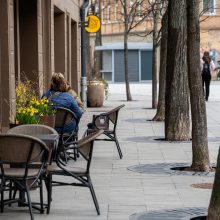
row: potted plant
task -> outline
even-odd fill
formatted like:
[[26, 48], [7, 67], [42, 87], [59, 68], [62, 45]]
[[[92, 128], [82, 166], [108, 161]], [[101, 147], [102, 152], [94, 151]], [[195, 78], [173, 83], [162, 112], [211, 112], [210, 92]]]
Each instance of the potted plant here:
[[53, 104], [46, 98], [44, 98], [38, 101], [38, 105], [35, 107], [38, 109], [39, 121], [40, 124], [49, 125], [47, 126], [54, 127], [55, 125], [55, 114], [56, 110], [53, 109]]
[[34, 88], [35, 87], [34, 83], [26, 79], [21, 82], [18, 82], [16, 88], [16, 113], [14, 117], [12, 117], [13, 123], [10, 123], [10, 128], [14, 126], [16, 126], [20, 124], [39, 124], [39, 123], [54, 127], [55, 121], [55, 117], [54, 115], [55, 111], [52, 107], [52, 103], [50, 103], [48, 99], [45, 98], [41, 99], [40, 98], [37, 92]]
[[10, 122], [9, 127], [11, 128], [18, 125], [23, 124], [33, 124], [38, 123], [39, 120], [35, 117], [38, 112], [36, 108], [31, 104], [30, 100], [31, 100], [36, 97], [35, 92], [35, 91], [33, 88], [33, 83], [30, 81], [26, 79], [25, 80], [21, 82], [21, 81], [17, 83], [16, 90], [16, 112], [15, 114], [11, 114], [10, 118]]
[[108, 84], [106, 80], [100, 77], [96, 77], [91, 80], [88, 81], [87, 88], [87, 103], [88, 107], [99, 107], [103, 106], [104, 100], [105, 99], [107, 99], [108, 95]]

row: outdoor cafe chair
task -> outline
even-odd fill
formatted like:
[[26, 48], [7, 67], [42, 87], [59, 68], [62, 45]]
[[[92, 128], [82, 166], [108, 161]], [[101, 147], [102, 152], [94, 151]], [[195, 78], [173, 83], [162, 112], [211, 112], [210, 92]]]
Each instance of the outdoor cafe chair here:
[[[66, 133], [64, 129], [67, 124], [74, 121], [77, 127], [79, 122], [79, 121], [76, 116], [75, 113], [68, 109], [63, 107], [58, 107], [56, 108], [55, 119], [55, 128], [59, 134], [59, 148], [60, 148], [64, 149], [64, 145], [65, 147], [69, 145], [68, 143], [70, 143], [78, 140], [78, 131], [73, 131], [69, 133]], [[65, 163], [67, 163], [67, 160], [69, 157], [74, 159], [75, 161], [77, 158], [78, 154], [76, 149], [73, 149], [74, 158], [73, 156], [72, 158], [70, 151], [66, 151], [64, 150], [62, 154], [63, 154], [63, 158]]]
[[[52, 197], [52, 188], [55, 186], [62, 186], [69, 185], [74, 186], [89, 187], [96, 209], [98, 215], [100, 215], [100, 212], [98, 203], [93, 186], [90, 176], [90, 166], [92, 158], [94, 140], [103, 133], [103, 130], [98, 130], [93, 133], [88, 135], [89, 136], [84, 137], [71, 145], [63, 146], [63, 149], [59, 148], [56, 156], [56, 162], [54, 162], [48, 166], [47, 171], [48, 172], [46, 181], [48, 192], [48, 207], [47, 212], [49, 215]], [[82, 161], [78, 161], [74, 162], [74, 163], [69, 160], [67, 164], [63, 164], [62, 160], [61, 160], [59, 152], [67, 151], [70, 149], [77, 149], [78, 153], [82, 156]], [[53, 175], [73, 177], [73, 182], [55, 181], [52, 178]], [[86, 163], [80, 163], [84, 161]]]
[[92, 133], [93, 131], [102, 129], [104, 130], [103, 134], [109, 138], [101, 138], [95, 140], [103, 141], [101, 140], [108, 141], [114, 141], [116, 145], [119, 155], [120, 159], [122, 159], [123, 155], [117, 138], [116, 131], [116, 130], [118, 119], [119, 110], [126, 105], [123, 104], [107, 112], [99, 114], [100, 115], [93, 115], [92, 123], [90, 123], [88, 124], [88, 128], [86, 132], [88, 135], [88, 133]]
[[[45, 143], [39, 139], [28, 135], [14, 134], [0, 134], [0, 172], [1, 188], [0, 186], [1, 194], [1, 212], [5, 211], [4, 210], [4, 206], [8, 204], [19, 202], [23, 205], [28, 205], [31, 218], [31, 220], [34, 220], [32, 209], [32, 204], [29, 191], [33, 185], [37, 183], [40, 179], [40, 183], [39, 185], [41, 193], [40, 194], [40, 202], [41, 206], [39, 210], [43, 210], [43, 204], [42, 181], [42, 176], [45, 171], [45, 168], [48, 157], [48, 149]], [[27, 204], [23, 202], [25, 202], [24, 198], [22, 198], [20, 193], [19, 198], [12, 197], [14, 198], [9, 197], [9, 199], [4, 199], [4, 192], [7, 191], [15, 190], [17, 189], [27, 195]], [[37, 162], [40, 165], [37, 167], [32, 167], [32, 165]]]
[[[51, 163], [51, 162], [53, 159], [56, 152], [56, 149], [58, 145], [58, 138], [59, 136], [56, 130], [49, 126], [44, 125], [40, 124], [23, 124], [25, 125], [20, 125], [12, 128], [8, 130], [7, 134], [21, 134], [33, 136], [38, 138], [45, 142], [49, 150], [49, 154], [47, 163]], [[44, 205], [42, 200], [40, 204], [41, 207], [40, 212], [43, 213], [44, 211]], [[32, 207], [38, 209], [38, 203], [33, 203], [32, 201]], [[43, 193], [41, 188], [40, 187], [40, 198], [44, 196], [41, 195]], [[40, 164], [36, 163], [31, 166], [40, 166], [38, 165]], [[13, 197], [15, 197], [17, 190], [15, 190], [14, 193]], [[9, 197], [11, 197], [11, 193], [10, 191]], [[39, 185], [40, 185], [43, 183], [41, 182]], [[43, 179], [45, 179], [44, 177], [43, 175]], [[36, 188], [36, 186], [33, 187]]]
[[[56, 152], [56, 150], [58, 143], [58, 137], [59, 135], [56, 130], [49, 126], [41, 124], [23, 124], [25, 125], [20, 125], [12, 128], [8, 130], [7, 134], [20, 134], [33, 136], [38, 138], [45, 142], [49, 150], [48, 163], [50, 163], [54, 153]], [[50, 139], [50, 135], [52, 136]]]

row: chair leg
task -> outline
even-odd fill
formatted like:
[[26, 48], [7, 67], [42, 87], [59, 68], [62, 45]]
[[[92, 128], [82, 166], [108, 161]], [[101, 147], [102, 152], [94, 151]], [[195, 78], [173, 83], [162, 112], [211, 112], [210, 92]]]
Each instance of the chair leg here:
[[88, 176], [87, 179], [88, 179], [89, 187], [93, 200], [94, 203], [96, 208], [97, 214], [100, 215], [100, 211], [99, 206], [95, 193], [92, 182], [90, 176]]
[[63, 152], [66, 165], [68, 162], [68, 156], [65, 150]]
[[79, 156], [79, 153], [77, 149], [74, 149], [74, 160], [76, 161], [78, 157], [79, 159], [80, 154]]
[[30, 199], [29, 187], [27, 183], [25, 181], [25, 189], [27, 197], [27, 201], [28, 199], [27, 203], [28, 201], [29, 210], [31, 218], [31, 220], [34, 220], [34, 218], [32, 210], [31, 197]]
[[13, 197], [11, 198], [15, 199], [17, 193], [17, 189], [15, 189], [13, 193]]
[[4, 191], [1, 191], [1, 213], [3, 213], [4, 209]]
[[[10, 181], [9, 186], [9, 200], [13, 199], [12, 198], [12, 185], [13, 187], [12, 181]], [[11, 203], [9, 203], [9, 207], [11, 207]]]
[[[68, 154], [69, 158], [73, 159], [75, 162], [80, 155], [77, 149], [72, 149], [74, 150], [67, 151], [67, 156]], [[75, 142], [78, 141], [78, 136], [74, 137], [76, 136], [72, 137], [72, 139], [70, 140], [69, 141], [75, 141]], [[73, 156], [70, 155], [74, 154], [73, 155]], [[65, 143], [68, 143], [68, 141], [67, 142]], [[69, 146], [71, 146], [70, 144]]]
[[39, 181], [40, 181], [39, 185], [40, 184], [39, 188], [40, 186], [40, 213], [43, 214], [44, 213], [44, 209], [43, 196], [43, 190], [42, 177], [40, 177]]
[[119, 155], [120, 159], [122, 159], [123, 155], [121, 149], [117, 138], [116, 133], [109, 134], [107, 133], [103, 133], [113, 141], [117, 144], [116, 145]]
[[[77, 158], [79, 158], [80, 155], [78, 150], [76, 149], [74, 149], [74, 159], [76, 162]], [[78, 133], [77, 136], [76, 135], [73, 139], [73, 141], [76, 141], [77, 143], [78, 139]]]
[[121, 151], [121, 149], [116, 135], [114, 135], [114, 137], [117, 148], [119, 155], [120, 159], [122, 159], [123, 155]]
[[1, 186], [1, 213], [3, 213], [4, 209], [4, 182], [2, 179], [1, 183], [0, 188]]
[[52, 175], [50, 174], [49, 173], [45, 180], [45, 184], [47, 189], [47, 214], [51, 213], [50, 212], [50, 208], [52, 199]]

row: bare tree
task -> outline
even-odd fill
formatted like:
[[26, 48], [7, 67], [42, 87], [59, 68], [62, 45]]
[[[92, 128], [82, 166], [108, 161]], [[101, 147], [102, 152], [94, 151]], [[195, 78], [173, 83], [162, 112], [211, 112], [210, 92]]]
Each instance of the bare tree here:
[[220, 148], [219, 151], [217, 161], [217, 166], [215, 176], [213, 187], [212, 193], [208, 210], [208, 213], [207, 220], [219, 220], [220, 218]]
[[[128, 72], [128, 39], [129, 35], [133, 29], [134, 29], [144, 21], [147, 17], [147, 12], [146, 14], [147, 8], [146, 1], [144, 0], [135, 0], [131, 2], [133, 3], [128, 4], [128, 1], [124, 0], [120, 0], [120, 5], [122, 6], [118, 8], [123, 10], [118, 11], [118, 12], [121, 16], [120, 15], [122, 23], [123, 21], [124, 27], [124, 63], [125, 75], [126, 93], [127, 97], [127, 101], [131, 101], [132, 99], [130, 88]], [[141, 13], [140, 8], [142, 12], [146, 11], [144, 12], [146, 13]]]
[[153, 57], [152, 62], [153, 60], [152, 67], [152, 103], [152, 107], [154, 110], [157, 106], [157, 89], [158, 77], [157, 68], [158, 70], [157, 63], [157, 53], [158, 41], [159, 29], [158, 31], [160, 18], [159, 16], [160, 14], [161, 0], [156, 0], [153, 2], [148, 0], [150, 7], [149, 11], [151, 12], [153, 20], [153, 34], [152, 32], [153, 38]]
[[165, 140], [176, 141], [189, 140], [190, 136], [189, 131], [190, 131], [189, 110], [189, 99], [187, 65], [187, 48], [186, 46], [187, 42], [186, 5], [186, 0], [179, 1], [173, 0], [169, 0], [168, 5], [168, 41], [167, 54], [166, 77], [166, 83], [165, 106]]
[[[164, 68], [164, 67], [166, 63], [166, 50], [164, 49], [166, 44], [162, 42], [167, 41], [167, 36], [163, 37], [164, 34], [163, 33], [162, 34], [164, 25], [167, 25], [167, 23], [163, 21], [162, 21], [161, 27], [162, 25], [161, 34], [161, 39], [159, 38], [161, 48], [160, 49], [160, 61], [159, 80], [159, 86], [158, 103], [157, 110], [156, 114], [152, 120], [157, 121], [163, 121], [165, 118], [165, 81], [166, 68]], [[204, 2], [200, 0], [199, 3], [202, 7], [198, 7], [200, 10], [199, 14], [200, 20], [200, 22], [203, 22], [207, 20], [211, 16], [206, 16], [208, 13], [218, 9], [218, 7], [211, 5], [210, 4], [208, 0], [207, 2], [208, 4], [203, 6], [203, 5], [200, 4], [205, 4]], [[162, 0], [164, 11], [166, 8], [166, 0], [164, 3]]]
[[154, 116], [153, 121], [164, 121], [165, 117], [165, 95], [166, 77], [166, 71], [167, 53], [167, 49], [168, 25], [168, 15], [167, 10], [166, 12], [163, 16], [162, 21], [161, 35], [160, 46], [160, 62], [159, 81], [159, 89], [158, 102], [156, 115]]
[[[95, 75], [99, 75], [100, 77], [100, 71], [102, 68], [102, 51], [100, 50], [94, 50], [94, 62], [93, 67], [94, 65], [94, 70], [93, 70]], [[102, 8], [101, 0], [96, 0], [95, 2], [94, 9], [96, 14], [100, 19], [101, 21], [102, 19], [102, 15], [101, 10], [102, 10], [101, 6]], [[95, 40], [95, 46], [101, 46], [102, 44], [102, 38], [101, 27], [100, 30], [96, 33]]]
[[90, 39], [91, 41], [90, 37], [90, 33], [86, 33], [86, 41], [87, 55], [86, 59], [87, 59], [86, 65], [88, 66], [86, 66], [87, 72], [87, 76], [88, 80], [91, 80], [93, 73], [92, 61], [91, 54], [92, 56], [91, 52]]
[[[153, 70], [152, 79], [153, 77], [152, 84], [153, 84], [152, 89], [152, 107], [156, 109], [157, 103], [157, 85], [158, 81], [157, 70], [158, 66], [157, 57], [157, 48], [159, 44], [160, 35], [159, 24], [161, 22], [161, 18], [166, 8], [167, 4], [167, 0], [157, 0], [153, 1], [147, 0], [138, 0], [128, 1], [121, 0], [117, 1], [111, 2], [113, 3], [103, 1], [102, 5], [103, 17], [104, 20], [112, 16], [108, 14], [113, 12], [108, 10], [108, 3], [114, 8], [117, 3], [117, 22], [122, 23], [124, 28], [123, 32], [124, 38], [124, 60], [125, 78], [126, 88], [127, 100], [132, 100], [129, 83], [128, 56], [128, 39], [130, 35], [136, 35], [144, 37], [151, 35], [153, 39], [153, 60], [152, 64]], [[142, 34], [137, 33], [135, 29], [140, 25], [143, 25], [143, 22], [148, 18], [148, 25], [152, 24], [152, 28], [148, 28], [147, 33], [140, 35]]]
[[208, 148], [207, 133], [207, 129], [206, 110], [201, 81], [200, 58], [200, 35], [199, 12], [199, 0], [187, 0], [187, 52], [188, 74], [190, 93], [191, 114], [192, 126], [192, 149], [193, 153], [192, 166], [191, 166], [193, 170], [202, 171], [209, 171], [210, 169], [209, 153]]
[[[148, 28], [148, 32], [147, 30], [144, 34], [135, 34], [142, 37], [152, 36], [153, 47], [152, 68], [152, 108], [156, 108], [157, 107], [158, 99], [157, 89], [158, 79], [158, 55], [157, 51], [160, 44], [161, 36], [161, 30], [160, 26], [163, 15], [165, 13], [167, 6], [167, 0], [154, 0], [156, 1], [147, 0], [147, 9], [145, 12], [145, 16], [147, 16], [149, 23], [147, 23], [147, 25], [151, 24], [151, 28]], [[131, 33], [134, 34], [136, 33]]]

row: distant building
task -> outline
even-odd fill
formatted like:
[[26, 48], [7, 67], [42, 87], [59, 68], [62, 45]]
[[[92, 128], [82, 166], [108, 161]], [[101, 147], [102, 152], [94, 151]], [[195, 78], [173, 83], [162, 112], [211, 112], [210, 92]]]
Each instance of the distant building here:
[[[152, 61], [152, 43], [132, 43], [134, 42], [128, 44], [128, 66], [129, 82], [141, 82], [152, 79], [152, 67], [151, 69]], [[124, 49], [123, 43], [112, 43], [110, 44], [105, 44], [102, 46], [98, 46], [94, 49], [103, 51], [102, 56], [103, 56], [102, 65], [102, 73], [105, 79], [109, 82], [124, 82], [124, 56], [123, 47]]]
[[[49, 86], [52, 73], [57, 72], [62, 72], [70, 82], [73, 88], [79, 92], [80, 62], [80, 29], [78, 24], [80, 20], [80, 7], [83, 1], [75, 0], [1, 0], [0, 3], [0, 129], [8, 127], [9, 121], [9, 116], [15, 109], [15, 83], [20, 77], [21, 72], [24, 72], [28, 78], [35, 81], [39, 86], [41, 92]], [[7, 105], [5, 101], [9, 102]]]
[[203, 0], [201, 3], [201, 9], [205, 10], [206, 11], [202, 17], [201, 15], [201, 24], [200, 29], [201, 29], [200, 33], [201, 41], [200, 39], [201, 44], [200, 45], [201, 49], [201, 53], [204, 51], [210, 51], [210, 55], [212, 56], [214, 63], [215, 61], [216, 66], [218, 65], [217, 63], [220, 58], [220, 37], [219, 39], [220, 33], [220, 0]]
[[[123, 52], [123, 36], [124, 28], [121, 16], [122, 9], [119, 0], [102, 0], [102, 13], [101, 11], [102, 24], [101, 28], [102, 32], [102, 46], [99, 46], [95, 49], [103, 51], [102, 71], [101, 71], [106, 79], [111, 82], [119, 82], [124, 81]], [[152, 36], [150, 35], [143, 37], [137, 35], [144, 35], [152, 29], [152, 19], [148, 17], [145, 21], [131, 31], [132, 35], [129, 38], [129, 80], [132, 82], [141, 82], [152, 79]], [[201, 52], [205, 50], [210, 51], [215, 62], [220, 58], [219, 54], [220, 50], [220, 0], [203, 0], [200, 4], [200, 11], [206, 11], [201, 18]], [[144, 7], [137, 7], [137, 19], [141, 19], [144, 13]], [[127, 0], [128, 7], [132, 6], [136, 0]]]

